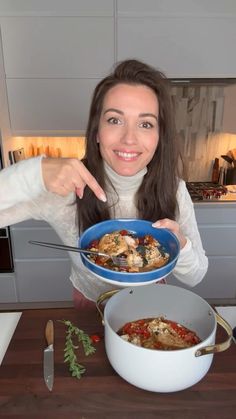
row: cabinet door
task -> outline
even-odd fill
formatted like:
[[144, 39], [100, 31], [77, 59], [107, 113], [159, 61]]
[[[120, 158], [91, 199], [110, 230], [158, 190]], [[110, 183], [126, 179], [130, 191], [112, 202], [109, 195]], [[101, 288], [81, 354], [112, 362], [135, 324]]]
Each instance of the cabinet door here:
[[207, 274], [199, 284], [193, 288], [189, 288], [188, 286], [183, 284], [175, 279], [172, 274], [167, 280], [167, 283], [170, 284], [180, 286], [186, 289], [190, 289], [190, 290], [204, 298], [213, 299], [228, 299], [235, 300], [236, 296], [236, 282], [235, 278], [236, 266], [236, 257], [219, 257], [209, 256], [209, 266]]
[[0, 303], [12, 303], [17, 302], [17, 297], [16, 284], [15, 275], [13, 274], [0, 274]]
[[114, 22], [113, 17], [29, 17], [5, 17], [0, 19], [2, 35], [3, 53], [12, 135], [28, 135], [71, 133], [78, 135], [83, 134], [86, 128], [89, 108], [92, 93], [96, 84], [107, 72], [112, 67], [114, 60]]
[[65, 131], [69, 134], [72, 131], [83, 134], [86, 128], [91, 96], [93, 90], [96, 83], [96, 80], [68, 79], [40, 79], [7, 79], [7, 85], [9, 106], [11, 117], [11, 126], [13, 135], [19, 135], [30, 132], [31, 135], [46, 132], [50, 135], [50, 131], [60, 132]]
[[1, 24], [2, 40], [6, 78], [43, 79], [45, 78], [50, 79], [70, 78], [83, 79], [100, 78], [112, 66], [114, 59], [114, 23], [112, 17], [52, 17], [32, 17], [28, 18], [22, 17], [9, 18], [5, 17], [0, 20]]
[[113, 14], [113, 2], [110, 0], [63, 0], [22, 0], [18, 1], [0, 0], [0, 16], [62, 16], [86, 16], [90, 15], [95, 16], [109, 16]]
[[[218, 203], [203, 203], [194, 205], [196, 217], [203, 245], [209, 260], [209, 266], [208, 271], [200, 284], [193, 288], [193, 291], [205, 298], [214, 299], [236, 299], [236, 293], [236, 224], [235, 222], [236, 204]], [[171, 283], [177, 285], [177, 281], [171, 277]]]
[[29, 244], [29, 240], [35, 240], [61, 244], [61, 240], [54, 230], [45, 222], [41, 221], [30, 220], [11, 226], [11, 234], [13, 246], [15, 273], [18, 302], [63, 301], [72, 301], [72, 286], [70, 279], [71, 261], [67, 252], [38, 246]]
[[36, 260], [22, 260], [16, 261], [15, 266], [17, 281], [17, 285], [19, 298], [19, 302], [68, 301], [72, 301], [72, 285], [69, 279], [71, 262], [63, 259], [47, 260], [49, 259], [38, 259]]
[[132, 57], [140, 59], [153, 65], [165, 72], [167, 76], [171, 78], [176, 77], [182, 78], [187, 77], [199, 78], [224, 77], [236, 77], [236, 56], [229, 47], [236, 38], [236, 16], [232, 17], [210, 17], [207, 15], [201, 18], [190, 16], [130, 17], [118, 18], [117, 29], [118, 32], [117, 37], [118, 47], [117, 45], [118, 61], [128, 57]]

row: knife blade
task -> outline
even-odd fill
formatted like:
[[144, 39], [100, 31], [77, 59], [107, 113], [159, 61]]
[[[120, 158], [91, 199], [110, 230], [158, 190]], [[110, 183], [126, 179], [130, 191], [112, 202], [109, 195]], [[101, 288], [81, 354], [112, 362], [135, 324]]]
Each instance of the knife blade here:
[[48, 389], [52, 391], [54, 380], [54, 325], [52, 320], [49, 320], [46, 325], [45, 331], [45, 335], [47, 343], [48, 346], [44, 349], [43, 364], [44, 380]]

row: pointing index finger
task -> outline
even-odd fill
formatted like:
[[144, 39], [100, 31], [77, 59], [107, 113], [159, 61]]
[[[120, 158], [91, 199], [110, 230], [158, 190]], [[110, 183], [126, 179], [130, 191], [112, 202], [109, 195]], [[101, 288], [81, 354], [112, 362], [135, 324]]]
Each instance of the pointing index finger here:
[[95, 178], [83, 164], [82, 165], [80, 172], [80, 175], [83, 181], [94, 193], [97, 198], [103, 202], [106, 202], [107, 200], [106, 195], [104, 191], [99, 184]]

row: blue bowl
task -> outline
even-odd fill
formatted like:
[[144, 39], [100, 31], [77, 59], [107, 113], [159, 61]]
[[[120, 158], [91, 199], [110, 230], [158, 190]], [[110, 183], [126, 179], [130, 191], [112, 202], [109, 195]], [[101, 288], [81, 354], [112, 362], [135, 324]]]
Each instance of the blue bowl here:
[[161, 229], [152, 227], [152, 222], [136, 219], [114, 219], [98, 223], [92, 226], [83, 232], [79, 240], [79, 247], [87, 249], [92, 241], [99, 239], [104, 235], [113, 231], [125, 229], [139, 236], [143, 236], [149, 234], [156, 238], [164, 249], [170, 256], [168, 263], [162, 267], [146, 272], [133, 273], [113, 271], [100, 266], [91, 261], [86, 255], [81, 254], [83, 264], [91, 271], [99, 277], [99, 279], [107, 283], [125, 286], [144, 285], [150, 283], [159, 281], [171, 273], [175, 266], [179, 255], [180, 248], [178, 239], [170, 230], [161, 228]]

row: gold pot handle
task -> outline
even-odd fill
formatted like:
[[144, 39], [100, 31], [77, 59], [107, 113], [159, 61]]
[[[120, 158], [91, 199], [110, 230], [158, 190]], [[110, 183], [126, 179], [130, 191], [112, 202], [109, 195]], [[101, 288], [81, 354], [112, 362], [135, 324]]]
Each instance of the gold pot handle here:
[[120, 290], [112, 290], [104, 293], [99, 296], [96, 302], [96, 306], [99, 313], [102, 319], [102, 323], [104, 326], [104, 321], [103, 310], [101, 306], [104, 301], [110, 298], [118, 292]]
[[229, 348], [232, 342], [233, 338], [233, 332], [231, 327], [228, 322], [224, 319], [216, 312], [215, 313], [216, 319], [218, 324], [223, 327], [226, 332], [228, 336], [228, 339], [224, 342], [217, 344], [207, 346], [199, 349], [195, 352], [195, 356], [198, 357], [203, 355], [212, 354], [219, 352], [223, 352]]

